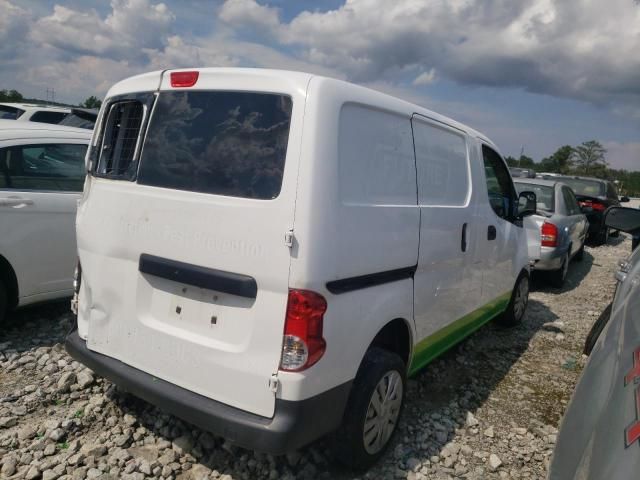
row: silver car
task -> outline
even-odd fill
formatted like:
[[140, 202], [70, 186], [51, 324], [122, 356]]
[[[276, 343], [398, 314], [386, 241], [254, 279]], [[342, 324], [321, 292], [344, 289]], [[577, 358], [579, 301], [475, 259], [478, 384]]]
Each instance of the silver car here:
[[537, 196], [537, 205], [536, 214], [524, 218], [523, 222], [527, 232], [529, 255], [532, 269], [548, 272], [549, 283], [558, 288], [562, 287], [566, 278], [571, 258], [582, 260], [584, 253], [584, 245], [588, 230], [589, 224], [585, 215], [581, 209], [572, 190], [566, 185], [556, 180], [550, 179], [524, 179], [518, 178], [514, 181], [518, 193], [525, 191], [533, 191]]

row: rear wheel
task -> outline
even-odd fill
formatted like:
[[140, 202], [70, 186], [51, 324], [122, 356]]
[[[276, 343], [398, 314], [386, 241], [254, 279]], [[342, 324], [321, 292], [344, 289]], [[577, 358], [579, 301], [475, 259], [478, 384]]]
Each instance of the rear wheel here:
[[344, 416], [342, 425], [334, 437], [333, 448], [335, 457], [344, 464], [358, 470], [367, 469], [381, 457], [395, 432], [404, 403], [406, 387], [406, 366], [397, 354], [373, 346], [367, 352], [354, 382]]
[[600, 245], [604, 245], [608, 243], [609, 235], [609, 231], [608, 227], [604, 227], [599, 233], [597, 239], [597, 244]]
[[581, 247], [575, 255], [574, 259], [575, 258], [578, 261], [582, 261], [584, 258], [585, 248], [585, 244], [583, 243]]
[[525, 313], [528, 303], [529, 289], [530, 283], [528, 275], [521, 273], [516, 283], [509, 303], [504, 313], [496, 319], [496, 322], [504, 326], [515, 326], [521, 323]]
[[569, 252], [564, 256], [561, 268], [555, 271], [550, 272], [549, 277], [549, 281], [551, 285], [557, 288], [562, 288], [565, 282], [568, 272], [569, 265], [570, 261]]
[[1, 278], [0, 281], [0, 321], [1, 323], [4, 319], [6, 315], [7, 311], [7, 291], [4, 283]]

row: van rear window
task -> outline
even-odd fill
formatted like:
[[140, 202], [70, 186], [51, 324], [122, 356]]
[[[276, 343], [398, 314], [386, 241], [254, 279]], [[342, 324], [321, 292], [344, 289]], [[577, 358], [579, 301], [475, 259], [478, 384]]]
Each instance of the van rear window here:
[[246, 92], [214, 91], [172, 91], [160, 93], [148, 129], [138, 172], [138, 184], [220, 195], [258, 199], [272, 199], [278, 196], [281, 188], [292, 110], [291, 98], [284, 95]]

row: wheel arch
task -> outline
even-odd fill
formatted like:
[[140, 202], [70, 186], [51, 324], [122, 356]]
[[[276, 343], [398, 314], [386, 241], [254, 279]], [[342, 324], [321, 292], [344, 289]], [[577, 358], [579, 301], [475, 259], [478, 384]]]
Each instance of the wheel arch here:
[[391, 320], [382, 326], [378, 331], [366, 349], [368, 350], [373, 347], [378, 347], [391, 352], [398, 354], [405, 364], [408, 371], [413, 351], [413, 332], [410, 322], [404, 318], [399, 317]]

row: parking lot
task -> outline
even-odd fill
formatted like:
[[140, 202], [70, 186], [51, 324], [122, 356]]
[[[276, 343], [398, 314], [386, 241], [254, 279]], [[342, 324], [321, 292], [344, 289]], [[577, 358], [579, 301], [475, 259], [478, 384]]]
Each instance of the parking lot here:
[[580, 353], [589, 328], [613, 296], [615, 262], [630, 252], [630, 239], [623, 235], [600, 247], [588, 247], [583, 261], [572, 263], [565, 287], [560, 291], [548, 287], [539, 279], [535, 279], [524, 326], [508, 330], [489, 324], [409, 381], [409, 393], [398, 436], [381, 463], [359, 477], [334, 465], [322, 441], [296, 453], [277, 458], [238, 449], [139, 400], [121, 392], [69, 358], [61, 345], [71, 321], [66, 302], [26, 309], [12, 315], [0, 336], [0, 452], [3, 478], [52, 479], [60, 478], [177, 478], [181, 479], [318, 478], [544, 478], [561, 418], [586, 359]]

